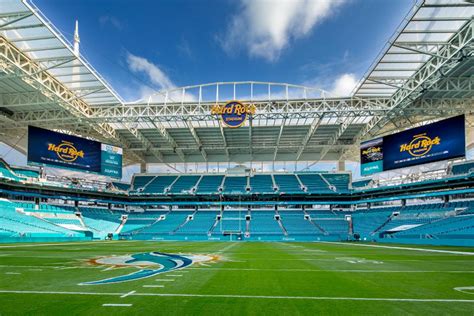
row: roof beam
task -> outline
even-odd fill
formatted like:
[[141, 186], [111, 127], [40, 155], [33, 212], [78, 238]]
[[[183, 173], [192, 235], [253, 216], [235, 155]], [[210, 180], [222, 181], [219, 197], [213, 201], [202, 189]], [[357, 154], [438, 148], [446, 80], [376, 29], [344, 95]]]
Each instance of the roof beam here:
[[444, 77], [446, 73], [453, 69], [460, 63], [461, 57], [465, 56], [469, 56], [473, 54], [474, 30], [474, 22], [472, 20], [451, 37], [450, 41], [439, 50], [436, 55], [431, 57], [420, 69], [405, 82], [402, 89], [398, 89], [391, 97], [391, 109], [386, 115], [373, 117], [359, 133], [354, 141], [356, 147], [364, 137], [370, 134], [375, 135], [385, 124], [401, 114], [405, 108], [432, 86]]
[[0, 24], [0, 30], [5, 30], [5, 27], [9, 25], [13, 24], [29, 17], [33, 15], [33, 13], [29, 12], [25, 12], [27, 13], [20, 14], [18, 15], [13, 19], [7, 22]]
[[224, 130], [221, 122], [219, 120], [218, 125], [219, 123], [220, 134], [221, 134], [224, 145], [224, 149], [227, 159], [229, 160], [230, 157], [228, 148], [228, 144], [226, 139]]
[[348, 119], [342, 123], [340, 125], [338, 129], [334, 135], [331, 138], [326, 146], [324, 146], [323, 150], [322, 150], [318, 159], [301, 170], [304, 170], [309, 169], [309, 168], [318, 163], [324, 159], [328, 153], [330, 149], [335, 149], [335, 144], [336, 144], [355, 118], [355, 116], [351, 117], [353, 118]]
[[273, 158], [273, 162], [277, 161], [276, 160], [277, 155], [279, 146], [280, 146], [280, 142], [284, 127], [286, 123], [287, 118], [284, 118], [281, 125], [280, 126], [279, 133], [277, 139], [275, 148]]
[[253, 123], [253, 119], [251, 115], [250, 116], [248, 120], [249, 122], [248, 136], [249, 148], [250, 157], [254, 156], [253, 155], [253, 151], [252, 134], [253, 129], [252, 127]]
[[0, 80], [3, 80], [15, 78], [20, 78], [33, 77], [43, 72], [48, 71], [55, 68], [68, 63], [75, 60], [76, 58], [77, 57], [72, 57], [69, 59], [65, 59], [67, 60], [60, 61], [56, 64], [53, 64], [49, 66], [36, 71], [33, 73], [29, 73], [23, 74], [13, 73], [5, 75], [0, 76]]
[[[164, 158], [161, 152], [156, 148], [154, 146], [143, 134], [141, 131], [136, 128], [132, 128], [129, 124], [124, 124], [124, 125], [128, 131], [129, 132], [138, 140], [139, 140], [142, 145], [145, 146], [145, 152], [149, 152], [150, 153], [161, 162], [165, 163], [164, 162]], [[179, 172], [180, 171], [176, 169], [170, 165], [168, 166]]]
[[468, 18], [456, 17], [452, 16], [454, 17], [415, 17], [411, 19], [411, 21], [418, 22], [424, 22], [441, 21], [445, 22], [456, 21], [466, 21], [470, 20]]
[[[397, 80], [396, 79], [388, 80], [379, 80], [371, 78], [368, 78], [367, 80], [372, 82], [384, 85], [395, 88], [400, 89], [404, 89], [404, 88], [400, 83], [396, 84]], [[373, 89], [377, 89], [368, 87], [366, 88], [360, 88], [360, 90], [369, 89], [367, 90]]]
[[12, 26], [6, 26], [0, 29], [2, 31], [7, 31], [23, 29], [36, 28], [44, 27], [44, 25], [42, 24], [28, 24], [30, 25]]
[[[133, 151], [138, 152], [150, 150], [158, 150], [156, 151], [165, 150], [173, 150], [169, 147], [163, 147], [159, 148], [153, 147], [131, 147], [130, 150]], [[255, 149], [268, 150], [278, 147], [274, 144], [262, 144], [254, 146]], [[281, 144], [278, 148], [287, 149], [297, 149], [301, 147], [299, 144]], [[216, 145], [208, 145], [201, 147], [208, 151], [220, 150], [223, 147]], [[312, 145], [307, 145], [307, 149], [320, 149], [325, 148], [328, 144], [310, 144]], [[351, 144], [348, 144], [344, 142], [338, 142], [334, 144], [334, 148], [350, 148]], [[239, 150], [248, 149], [248, 145], [243, 144], [242, 145], [230, 146], [229, 149], [235, 150]], [[200, 147], [192, 146], [186, 146], [182, 149], [189, 150], [194, 150], [198, 151]]]
[[44, 40], [55, 39], [56, 37], [48, 35], [49, 36], [37, 36], [25, 37], [21, 37], [13, 39], [9, 39], [9, 41], [13, 43], [20, 42], [29, 42], [33, 41]]
[[467, 2], [463, 3], [431, 3], [423, 4], [423, 8], [447, 8], [445, 7], [452, 8], [469, 7], [473, 7], [474, 5], [474, 4]]
[[198, 146], [198, 148], [201, 153], [201, 154], [206, 162], [208, 161], [207, 154], [197, 133], [194, 127], [190, 121], [185, 121], [189, 129], [191, 134], [193, 137], [195, 141]]
[[[431, 56], [440, 58], [449, 59], [449, 57], [444, 56], [428, 51], [428, 47], [426, 46], [433, 46], [431, 45], [425, 45], [422, 43], [416, 43], [409, 45], [407, 44], [403, 45], [395, 43], [393, 43], [392, 46], [396, 47], [413, 52], [420, 54], [423, 54]], [[426, 49], [421, 49], [424, 48]]]
[[173, 150], [180, 158], [184, 163], [186, 160], [184, 155], [182, 151], [174, 139], [169, 133], [167, 130], [160, 122], [156, 121], [151, 121], [150, 119], [150, 123], [157, 129], [161, 136], [163, 138], [170, 144], [173, 149]]
[[[324, 98], [304, 100], [284, 100], [274, 101], [272, 107], [268, 106], [268, 101], [254, 101], [253, 103], [257, 108], [257, 112], [253, 116], [254, 121], [257, 119], [276, 119], [311, 118], [320, 117], [323, 115], [334, 117], [344, 115], [348, 112], [356, 112], [361, 116], [372, 115], [382, 115], [391, 108], [387, 98], [373, 97], [367, 98], [334, 98], [328, 99]], [[199, 121], [215, 121], [216, 117], [211, 114], [212, 103], [207, 104], [203, 103], [190, 102], [186, 104], [176, 103], [139, 103], [127, 104], [123, 107], [101, 105], [93, 107], [93, 112], [92, 117], [98, 121], [119, 122], [146, 122], [150, 121], [157, 122], [184, 121], [188, 120]]]
[[[348, 113], [353, 113], [361, 117], [383, 116], [387, 113], [389, 108], [385, 105], [375, 110], [370, 108], [370, 104], [365, 104], [366, 109], [355, 110], [355, 108], [350, 108], [346, 111], [334, 109], [330, 111], [326, 111], [322, 110], [322, 114], [316, 114], [312, 112], [296, 112], [280, 113], [272, 115], [268, 112], [268, 118], [275, 119], [282, 118], [282, 125], [286, 125], [285, 119], [295, 118], [306, 119], [320, 118], [323, 114], [326, 117], [335, 119], [347, 117]], [[77, 121], [77, 119], [73, 117], [64, 109], [53, 109], [49, 110], [37, 109], [39, 110], [18, 111], [14, 113], [15, 121], [21, 124], [28, 124], [46, 122], [52, 122], [63, 123]], [[14, 94], [0, 94], [0, 97], [3, 97], [5, 106], [10, 105], [15, 106], [40, 104], [51, 101], [38, 91], [37, 93]], [[147, 122], [151, 121], [141, 119], [141, 115], [137, 116], [129, 114], [127, 106], [123, 106], [123, 110], [121, 106], [114, 106], [121, 115], [129, 115], [130, 119], [125, 120], [120, 117], [106, 116], [102, 117], [102, 115], [96, 116], [92, 115], [89, 120], [112, 123]], [[450, 111], [448, 104], [451, 99], [441, 98], [429, 99], [431, 98], [422, 99], [421, 105], [436, 103], [440, 104], [439, 111]], [[173, 116], [164, 116], [164, 118], [173, 121], [177, 121], [179, 117], [173, 119]], [[411, 113], [419, 110], [408, 107], [405, 111]], [[220, 123], [218, 127], [222, 137], [224, 131]], [[187, 120], [195, 119], [195, 117], [186, 117]], [[456, 98], [454, 101], [462, 100], [462, 98]], [[260, 128], [254, 125], [253, 128]], [[226, 139], [223, 139], [227, 145]]]
[[44, 51], [59, 50], [63, 50], [67, 49], [66, 47], [62, 46], [51, 46], [49, 47], [44, 47], [32, 48], [22, 49], [23, 54], [24, 53], [35, 52]]
[[17, 11], [15, 12], [10, 12], [0, 13], [0, 19], [11, 18], [13, 18], [23, 16], [32, 12], [28, 11]]
[[320, 118], [316, 119], [315, 118], [309, 128], [307, 133], [303, 139], [303, 140], [300, 147], [297, 152], [296, 158], [297, 162], [306, 148], [307, 145], [314, 134], [321, 124], [323, 120], [324, 116]]

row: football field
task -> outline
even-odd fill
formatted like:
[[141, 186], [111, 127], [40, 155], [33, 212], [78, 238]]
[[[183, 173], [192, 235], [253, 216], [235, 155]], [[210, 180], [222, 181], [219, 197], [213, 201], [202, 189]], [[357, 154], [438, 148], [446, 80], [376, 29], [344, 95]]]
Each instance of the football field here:
[[372, 314], [474, 315], [474, 248], [436, 247], [335, 243], [181, 242], [134, 241], [16, 244], [0, 244], [0, 315], [74, 315], [78, 314], [97, 315], [133, 314], [170, 315], [261, 315]]

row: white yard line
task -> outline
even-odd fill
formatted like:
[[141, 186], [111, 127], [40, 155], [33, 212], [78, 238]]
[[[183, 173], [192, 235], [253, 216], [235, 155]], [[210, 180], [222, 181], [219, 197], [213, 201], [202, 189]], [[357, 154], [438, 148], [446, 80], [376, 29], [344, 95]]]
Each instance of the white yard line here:
[[102, 245], [114, 243], [126, 243], [141, 242], [139, 241], [99, 241], [87, 242], [78, 241], [74, 242], [52, 243], [40, 243], [22, 244], [8, 245], [4, 245], [0, 246], [0, 248], [14, 248], [35, 247], [52, 246], [73, 245], [77, 245], [75, 246], [89, 244]]
[[137, 291], [131, 291], [127, 293], [120, 296], [122, 298], [124, 298], [135, 293]]
[[130, 307], [134, 305], [132, 304], [102, 304], [102, 306], [107, 307]]
[[236, 243], [231, 243], [231, 244], [226, 246], [220, 250], [214, 253], [218, 254], [221, 254], [230, 249], [236, 246], [238, 244]]
[[73, 268], [76, 269], [91, 269], [102, 268], [102, 266], [78, 266], [74, 267], [60, 266], [45, 266], [47, 265], [41, 266], [19, 265], [0, 265], [0, 268], [43, 268], [60, 270], [64, 270]]
[[409, 247], [388, 246], [382, 245], [363, 244], [338, 242], [329, 242], [319, 241], [315, 243], [319, 243], [334, 244], [346, 245], [364, 247], [380, 248], [389, 249], [406, 250], [415, 251], [426, 252], [439, 253], [452, 254], [463, 255], [474, 256], [474, 252], [453, 251], [436, 249], [419, 248]]
[[239, 271], [266, 271], [289, 272], [333, 272], [337, 273], [341, 272], [358, 273], [470, 273], [474, 273], [474, 270], [469, 270], [465, 271], [461, 270], [365, 270], [337, 269], [329, 270], [307, 269], [269, 269], [247, 268], [188, 268], [186, 269], [204, 271], [208, 270], [212, 271], [216, 270]]
[[[337, 259], [331, 258], [278, 258], [274, 259], [262, 258], [245, 258], [249, 260], [245, 261], [241, 261], [225, 260], [228, 262], [246, 262], [251, 260], [252, 261], [328, 261], [333, 262]], [[407, 262], [416, 262], [421, 260], [383, 260], [389, 262], [389, 261], [398, 262], [402, 262], [400, 261]], [[201, 263], [201, 265], [205, 265], [203, 264]]]
[[64, 245], [76, 245], [76, 247], [79, 243], [80, 245], [89, 244], [98, 244], [105, 243], [100, 241], [92, 242], [83, 242], [77, 241], [79, 242], [74, 242], [54, 243], [40, 243], [34, 244], [36, 243], [30, 244], [24, 244], [8, 245], [4, 245], [0, 246], [0, 248], [16, 248], [35, 247], [51, 246]]
[[[198, 294], [176, 293], [135, 293], [130, 295], [131, 296], [169, 297], [185, 297], [208, 298], [212, 298], [261, 299], [272, 300], [276, 299], [297, 300], [326, 300], [349, 301], [382, 301], [405, 302], [436, 302], [459, 303], [474, 303], [474, 299], [463, 299], [441, 298], [437, 298], [433, 299], [429, 298], [394, 298], [372, 297], [338, 297], [316, 296], [278, 296], [274, 295], [270, 296], [260, 295], [245, 295], [223, 294]], [[33, 291], [11, 290], [0, 290], [0, 293], [9, 294], [34, 294], [57, 295], [82, 295], [105, 296], [121, 296], [126, 293], [89, 292], [47, 291]], [[116, 304], [120, 306], [123, 305], [132, 305], [130, 304]]]
[[144, 288], [162, 288], [165, 286], [163, 285], [143, 285]]
[[5, 274], [10, 275], [19, 275], [22, 273], [16, 272], [5, 272]]
[[157, 279], [154, 281], [172, 282], [174, 282], [174, 279]]
[[65, 266], [37, 266], [23, 265], [19, 266], [15, 265], [0, 265], [0, 268], [49, 268], [53, 269], [62, 268]]

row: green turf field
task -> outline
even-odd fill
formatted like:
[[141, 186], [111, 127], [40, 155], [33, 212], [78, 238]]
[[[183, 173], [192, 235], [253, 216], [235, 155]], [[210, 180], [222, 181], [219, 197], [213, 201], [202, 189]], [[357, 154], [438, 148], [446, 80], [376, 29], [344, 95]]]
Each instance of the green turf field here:
[[[474, 255], [474, 248], [432, 247], [411, 247], [416, 249], [379, 248], [337, 243], [276, 243], [168, 242], [114, 241], [55, 244], [0, 244], [0, 315], [73, 315], [77, 314], [100, 315], [130, 314], [171, 315], [201, 314], [236, 315], [313, 315], [322, 314], [399, 315], [403, 314], [456, 315], [474, 315]], [[177, 254], [204, 254], [218, 256], [217, 260], [209, 261], [139, 280], [103, 285], [77, 285], [82, 283], [136, 272], [140, 268], [91, 264], [88, 260], [106, 256], [122, 256], [153, 251]], [[447, 250], [448, 252], [420, 251], [425, 249]]]

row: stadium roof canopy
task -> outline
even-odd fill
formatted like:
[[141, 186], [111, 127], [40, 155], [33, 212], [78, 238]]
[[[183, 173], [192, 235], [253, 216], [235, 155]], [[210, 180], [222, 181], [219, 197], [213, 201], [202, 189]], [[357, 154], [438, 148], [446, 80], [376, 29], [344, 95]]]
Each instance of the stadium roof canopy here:
[[[30, 2], [18, 0], [4, 0], [0, 5], [0, 140], [24, 152], [26, 145], [26, 128], [29, 124], [68, 132], [123, 146], [128, 162], [162, 162], [166, 163], [230, 161], [235, 162], [260, 161], [310, 161], [356, 159], [359, 141], [396, 129], [408, 127], [420, 122], [470, 112], [473, 100], [474, 68], [474, 4], [461, 0], [434, 0], [418, 1], [391, 38], [350, 97], [335, 97], [319, 89], [288, 84], [261, 82], [224, 82], [192, 86], [158, 92], [147, 100], [134, 103], [124, 103], [108, 84], [36, 8]], [[211, 115], [211, 106], [236, 99], [256, 106], [256, 113], [243, 127], [230, 129], [223, 126], [215, 115]]]

